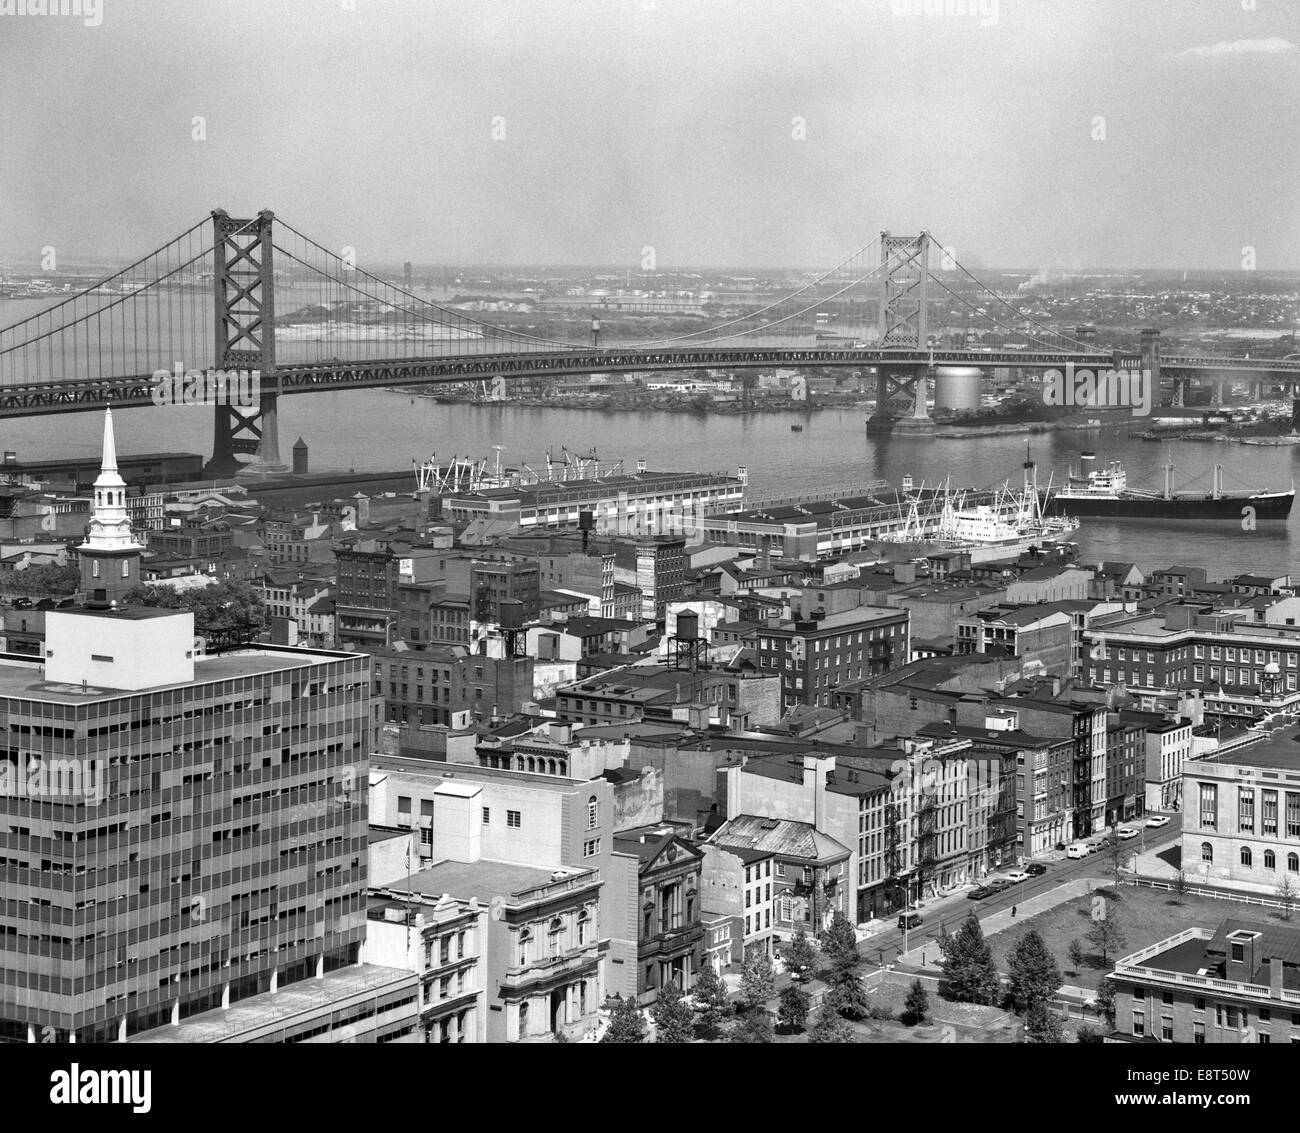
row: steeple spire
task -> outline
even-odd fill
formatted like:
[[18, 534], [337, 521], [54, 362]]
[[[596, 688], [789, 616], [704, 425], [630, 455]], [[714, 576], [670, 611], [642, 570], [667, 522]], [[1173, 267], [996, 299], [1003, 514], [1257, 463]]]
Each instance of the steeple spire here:
[[106, 408], [105, 414], [101, 466], [101, 472], [105, 473], [118, 471], [115, 446], [115, 442], [111, 412], [111, 408]]
[[102, 466], [93, 488], [93, 505], [87, 539], [80, 550], [115, 553], [138, 552], [144, 548], [132, 537], [126, 500], [126, 485], [118, 471], [111, 411], [106, 409], [103, 439]]

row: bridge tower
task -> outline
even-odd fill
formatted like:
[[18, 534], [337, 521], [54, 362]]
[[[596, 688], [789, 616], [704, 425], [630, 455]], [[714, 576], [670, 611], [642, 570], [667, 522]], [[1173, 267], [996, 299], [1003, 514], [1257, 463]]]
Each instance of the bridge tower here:
[[[1143, 328], [1140, 333], [1140, 354], [1142, 370], [1149, 375], [1152, 393], [1152, 404], [1160, 405], [1161, 379], [1160, 330], [1155, 328]], [[1176, 382], [1175, 404], [1178, 404], [1178, 387]]]
[[[879, 330], [881, 347], [923, 351], [927, 346], [927, 291], [930, 238], [927, 232], [912, 236], [896, 236], [882, 230], [880, 248], [881, 278], [879, 298]], [[868, 433], [887, 433], [895, 431], [922, 432], [934, 430], [925, 405], [926, 388], [924, 363], [885, 363], [878, 368], [876, 409], [868, 423]]]
[[[273, 212], [265, 209], [252, 219], [233, 219], [223, 210], [213, 210], [213, 263], [215, 308], [214, 365], [219, 370], [243, 369], [261, 371], [257, 407], [242, 410], [228, 405], [215, 405], [213, 453], [204, 471], [210, 475], [231, 475], [246, 467], [261, 471], [283, 471], [288, 467], [281, 462], [278, 445], [278, 397], [275, 391], [274, 291], [273, 272]], [[255, 463], [249, 467], [237, 460], [237, 454], [255, 454]]]

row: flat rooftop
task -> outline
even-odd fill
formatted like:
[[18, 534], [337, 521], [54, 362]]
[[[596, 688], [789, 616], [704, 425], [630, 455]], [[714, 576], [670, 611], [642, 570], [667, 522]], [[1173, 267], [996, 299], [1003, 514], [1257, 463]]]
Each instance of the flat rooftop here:
[[210, 1043], [239, 1041], [240, 1036], [265, 1029], [295, 1025], [298, 1020], [327, 1019], [332, 1004], [345, 1001], [359, 994], [376, 993], [410, 983], [413, 990], [419, 983], [414, 972], [376, 965], [365, 964], [333, 970], [319, 979], [311, 978], [283, 986], [276, 993], [264, 992], [234, 1003], [226, 1010], [216, 1009], [182, 1020], [179, 1024], [160, 1027], [128, 1037], [127, 1043]]
[[1300, 771], [1300, 728], [1293, 727], [1276, 732], [1266, 740], [1222, 754], [1209, 753], [1203, 758], [1205, 762], [1239, 766], [1249, 766], [1290, 771]]
[[43, 660], [35, 657], [30, 661], [18, 661], [8, 657], [0, 661], [0, 695], [55, 703], [74, 704], [177, 687], [186, 687], [187, 683], [201, 684], [290, 669], [305, 668], [328, 661], [363, 655], [322, 651], [295, 650], [277, 651], [249, 649], [196, 659], [194, 681], [160, 685], [141, 690], [123, 690], [101, 685], [80, 685], [45, 681]]
[[589, 870], [549, 870], [521, 864], [492, 860], [465, 863], [446, 860], [382, 887], [392, 893], [407, 892], [438, 896], [446, 894], [462, 899], [477, 898], [483, 902], [497, 896], [509, 898], [553, 883], [553, 873], [564, 872], [567, 878], [595, 873]]

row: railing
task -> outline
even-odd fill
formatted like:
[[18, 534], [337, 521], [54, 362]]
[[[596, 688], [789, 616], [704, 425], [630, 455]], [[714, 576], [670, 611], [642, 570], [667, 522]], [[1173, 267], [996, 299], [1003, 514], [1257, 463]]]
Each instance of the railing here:
[[[1273, 898], [1244, 893], [1235, 890], [1187, 884], [1182, 890], [1183, 894], [1238, 902], [1250, 905], [1281, 909], [1288, 911], [1300, 905], [1300, 893], [1289, 902]], [[1120, 883], [1145, 887], [1168, 892], [1178, 892], [1178, 885], [1149, 878], [1124, 877]]]

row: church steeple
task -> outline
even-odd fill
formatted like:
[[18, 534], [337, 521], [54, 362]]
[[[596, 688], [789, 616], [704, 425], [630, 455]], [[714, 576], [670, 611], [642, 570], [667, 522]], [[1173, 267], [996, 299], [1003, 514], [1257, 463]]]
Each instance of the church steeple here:
[[104, 426], [101, 469], [93, 487], [93, 507], [86, 540], [78, 549], [81, 565], [82, 587], [88, 594], [109, 600], [119, 597], [138, 583], [139, 554], [145, 548], [133, 538], [126, 502], [126, 485], [118, 470], [111, 409], [106, 409]]

